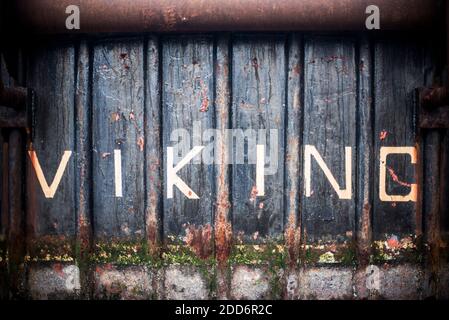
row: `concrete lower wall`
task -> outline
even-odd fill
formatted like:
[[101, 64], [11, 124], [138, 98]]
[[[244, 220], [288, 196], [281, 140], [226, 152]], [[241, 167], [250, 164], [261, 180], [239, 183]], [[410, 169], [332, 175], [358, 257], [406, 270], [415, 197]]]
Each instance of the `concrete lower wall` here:
[[[436, 282], [434, 277], [419, 266], [409, 264], [376, 266], [372, 265], [362, 269], [338, 266], [308, 267], [291, 270], [281, 270], [274, 273], [266, 268], [241, 265], [223, 270], [207, 270], [200, 267], [176, 265], [155, 269], [144, 266], [131, 266], [121, 267], [110, 265], [99, 265], [92, 269], [88, 280], [81, 279], [78, 267], [74, 265], [51, 264], [43, 265], [34, 264], [28, 267], [27, 278], [27, 290], [32, 299], [75, 299], [84, 298], [107, 299], [257, 299], [402, 299], [449, 298], [449, 266], [447, 265], [440, 269]], [[83, 287], [83, 283], [87, 283], [88, 288]]]

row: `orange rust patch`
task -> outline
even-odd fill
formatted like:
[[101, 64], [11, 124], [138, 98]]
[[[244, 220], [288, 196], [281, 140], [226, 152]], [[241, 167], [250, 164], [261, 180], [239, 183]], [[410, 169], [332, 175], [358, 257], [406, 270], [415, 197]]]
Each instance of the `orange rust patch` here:
[[382, 141], [386, 139], [388, 135], [388, 132], [386, 130], [382, 130], [380, 134], [379, 135], [379, 139]]
[[145, 142], [143, 137], [139, 137], [139, 140], [138, 138], [137, 144], [141, 152], [145, 151], [144, 150], [144, 148]]
[[231, 251], [232, 237], [232, 229], [231, 225], [227, 220], [226, 215], [222, 212], [217, 215], [215, 226], [215, 244], [216, 256], [218, 261], [221, 265], [227, 260], [229, 256]]
[[116, 122], [120, 120], [120, 113], [118, 112], [113, 112], [111, 115], [112, 122]]
[[199, 111], [202, 112], [207, 112], [209, 108], [209, 104], [208, 91], [207, 87], [204, 83], [203, 81], [200, 82], [201, 88], [201, 93], [200, 91], [201, 99], [201, 106]]
[[62, 264], [58, 263], [56, 263], [53, 265], [53, 269], [59, 276], [63, 277], [64, 275], [63, 268]]
[[297, 260], [299, 253], [301, 238], [301, 234], [300, 227], [296, 227], [296, 223], [295, 214], [291, 213], [289, 216], [288, 223], [287, 227], [284, 233], [287, 251], [288, 251], [289, 263], [293, 263]]
[[212, 239], [212, 228], [210, 224], [204, 226], [196, 227], [192, 225], [188, 225], [186, 229], [186, 233], [185, 242], [200, 259], [205, 259], [211, 256], [213, 252]]

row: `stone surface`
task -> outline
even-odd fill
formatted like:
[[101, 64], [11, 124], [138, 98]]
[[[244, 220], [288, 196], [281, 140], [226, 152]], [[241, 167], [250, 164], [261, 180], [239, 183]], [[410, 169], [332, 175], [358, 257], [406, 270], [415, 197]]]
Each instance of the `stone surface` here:
[[351, 268], [341, 268], [322, 267], [318, 268], [302, 269], [299, 275], [299, 299], [316, 299], [320, 300], [343, 299], [353, 299], [353, 287], [352, 283], [353, 271]]
[[269, 277], [267, 272], [261, 268], [257, 268], [245, 266], [235, 266], [232, 271], [231, 294], [231, 298], [240, 300], [241, 299], [256, 300], [265, 299], [269, 298], [270, 292]]
[[299, 297], [299, 278], [297, 273], [293, 271], [290, 271], [286, 276], [286, 299], [292, 300], [300, 298]]
[[166, 268], [164, 278], [165, 298], [171, 300], [199, 300], [208, 299], [209, 293], [207, 287], [207, 281], [197, 268], [190, 266], [178, 266], [174, 265]]
[[379, 289], [380, 298], [385, 299], [400, 300], [417, 299], [422, 298], [423, 284], [423, 273], [420, 267], [415, 265], [404, 265], [391, 266], [387, 265], [380, 267], [380, 291]]
[[76, 298], [80, 290], [80, 275], [79, 268], [75, 265], [67, 265], [59, 263], [55, 263], [50, 265], [30, 265], [29, 268], [28, 285], [31, 298], [41, 300], [50, 299], [54, 300], [57, 299], [65, 299]]
[[124, 299], [128, 300], [151, 299], [157, 295], [158, 281], [158, 274], [144, 266], [116, 267], [109, 265], [105, 265], [101, 266], [97, 266], [95, 272], [95, 298], [102, 299]]

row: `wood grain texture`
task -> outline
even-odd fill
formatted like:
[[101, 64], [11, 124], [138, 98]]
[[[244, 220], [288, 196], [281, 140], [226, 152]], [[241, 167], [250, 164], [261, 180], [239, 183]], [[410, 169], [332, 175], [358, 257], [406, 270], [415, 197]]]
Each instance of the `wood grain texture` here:
[[[400, 236], [411, 234], [419, 234], [421, 230], [420, 204], [415, 202], [380, 202], [379, 197], [379, 154], [381, 146], [410, 147], [417, 146], [420, 154], [421, 150], [415, 130], [414, 115], [415, 105], [415, 89], [431, 83], [427, 80], [432, 70], [429, 47], [425, 43], [414, 40], [391, 38], [377, 41], [374, 46], [374, 58], [375, 68], [374, 75], [375, 97], [375, 112], [374, 143], [376, 155], [375, 160], [375, 186], [373, 226], [375, 239], [381, 238], [386, 234], [393, 234]], [[399, 195], [407, 195], [411, 190], [406, 184], [419, 183], [420, 164], [412, 165], [410, 157], [406, 155], [390, 155], [387, 160], [387, 169], [386, 188], [388, 194]]]
[[[93, 136], [93, 175], [94, 229], [96, 238], [111, 237], [136, 239], [145, 237], [145, 226], [144, 203], [145, 196], [144, 181], [144, 157], [145, 153], [144, 128], [144, 63], [143, 40], [139, 38], [97, 43], [94, 48], [93, 67], [93, 100], [92, 104], [93, 112], [92, 126]], [[115, 161], [114, 150], [121, 150], [122, 168], [122, 197], [116, 197]]]
[[[355, 41], [339, 38], [326, 38], [314, 37], [306, 40], [305, 47], [305, 81], [304, 128], [303, 135], [304, 145], [311, 145], [315, 146], [342, 189], [346, 187], [345, 176], [345, 147], [352, 147], [355, 156], [356, 139], [357, 105], [357, 80], [355, 48]], [[354, 184], [353, 182], [352, 198], [347, 200], [339, 198], [316, 161], [312, 159], [311, 197], [302, 196], [302, 211], [304, 228], [308, 241], [323, 240], [343, 240], [346, 236], [354, 231], [355, 203], [354, 198]], [[353, 181], [356, 164], [354, 155], [352, 159]]]
[[[285, 44], [286, 40], [284, 36], [246, 36], [242, 35], [234, 39], [233, 47], [232, 68], [232, 128], [245, 130], [252, 129], [257, 133], [259, 129], [266, 129], [266, 136], [265, 157], [266, 161], [271, 158], [271, 165], [275, 167], [271, 175], [265, 175], [265, 196], [256, 198], [253, 193], [256, 183], [256, 168], [254, 164], [248, 164], [248, 159], [254, 156], [255, 148], [254, 143], [246, 142], [245, 164], [236, 164], [236, 159], [241, 156], [233, 145], [234, 162], [232, 174], [232, 189], [233, 223], [235, 233], [243, 232], [247, 239], [257, 240], [257, 237], [278, 236], [283, 232], [284, 208], [284, 161], [285, 147], [284, 142], [286, 102], [286, 52]], [[274, 148], [274, 141], [270, 142], [270, 133], [272, 129], [277, 131], [276, 141], [279, 148]], [[261, 142], [258, 136], [257, 143]], [[266, 162], [266, 168], [270, 164]]]
[[[75, 74], [75, 50], [73, 46], [51, 44], [42, 47], [38, 47], [33, 50], [27, 77], [27, 85], [35, 90], [36, 96], [35, 114], [33, 116], [35, 120], [35, 126], [33, 130], [33, 141], [32, 148], [35, 150], [48, 184], [52, 182], [64, 152], [68, 150], [74, 150], [74, 118]], [[39, 235], [62, 235], [68, 237], [74, 236], [76, 231], [75, 222], [75, 159], [70, 159], [53, 200], [45, 198], [28, 157], [27, 158], [27, 181], [28, 195], [27, 212], [28, 233], [31, 237]]]
[[[203, 130], [214, 127], [214, 87], [213, 52], [214, 54], [213, 38], [206, 36], [179, 36], [163, 38], [162, 49], [162, 87], [164, 164], [166, 164], [166, 157], [167, 147], [173, 147], [179, 143], [183, 146], [178, 156], [181, 160], [194, 146], [204, 145], [199, 139], [202, 135]], [[167, 193], [164, 189], [164, 237], [171, 235], [176, 237], [185, 235], [186, 224], [194, 225], [198, 227], [212, 224], [213, 219], [214, 185], [214, 170], [213, 166], [205, 164], [203, 155], [199, 155], [179, 171], [178, 176], [201, 198], [197, 200], [189, 199], [174, 186], [174, 199], [167, 199]], [[182, 129], [186, 136], [180, 137], [175, 132], [171, 138], [173, 130]], [[193, 129], [197, 130], [198, 134], [193, 133]]]

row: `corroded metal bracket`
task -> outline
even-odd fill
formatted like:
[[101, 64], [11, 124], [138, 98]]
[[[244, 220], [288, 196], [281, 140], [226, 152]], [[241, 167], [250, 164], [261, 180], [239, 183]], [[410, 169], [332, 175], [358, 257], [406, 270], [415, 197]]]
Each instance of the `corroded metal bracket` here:
[[34, 92], [32, 89], [17, 87], [16, 88], [6, 89], [0, 89], [0, 128], [26, 128], [30, 131], [33, 126], [32, 118], [34, 102]]
[[417, 119], [418, 127], [424, 129], [445, 129], [449, 128], [449, 88], [445, 87], [436, 87], [434, 88], [422, 88], [418, 89], [418, 100]]

